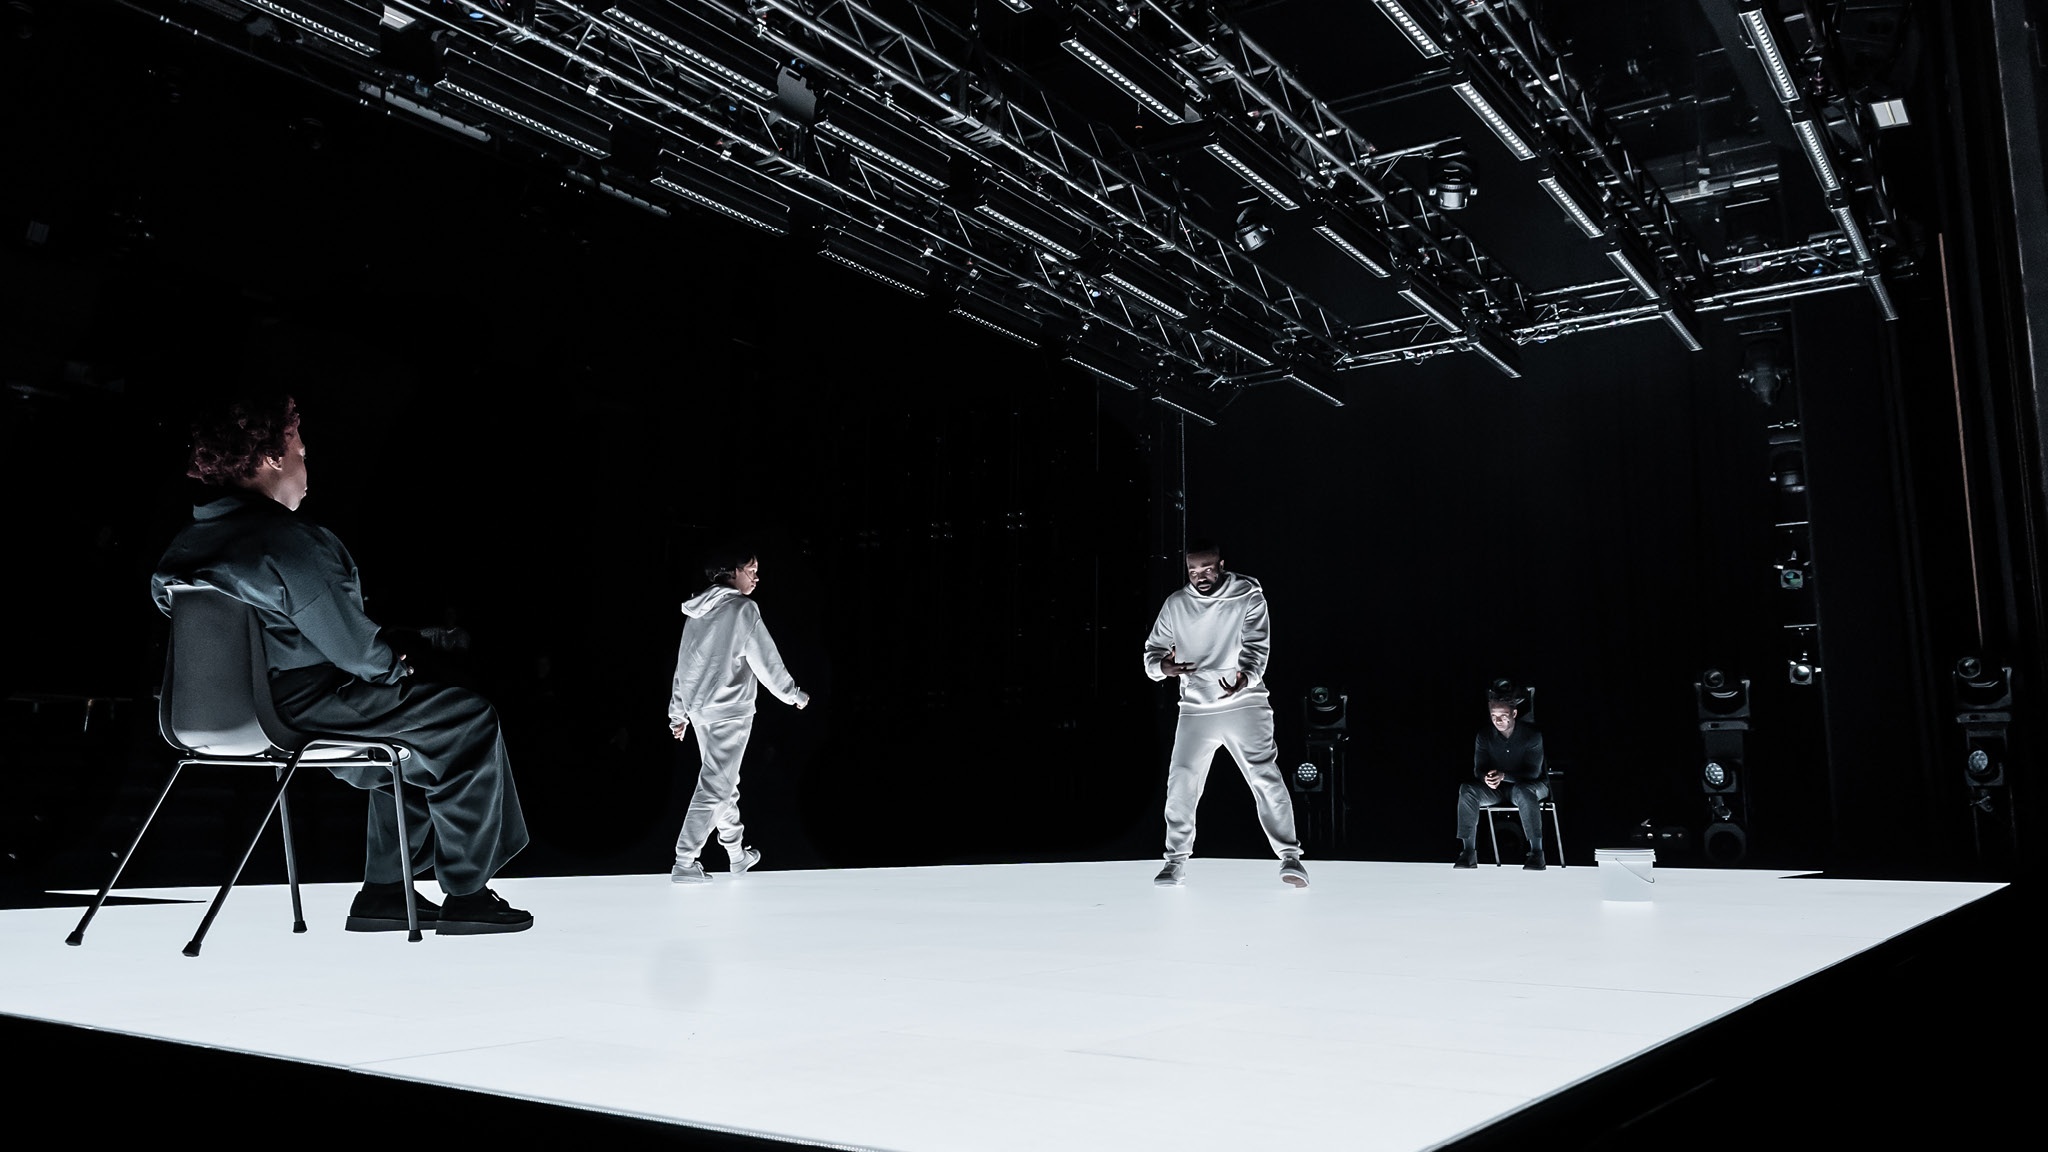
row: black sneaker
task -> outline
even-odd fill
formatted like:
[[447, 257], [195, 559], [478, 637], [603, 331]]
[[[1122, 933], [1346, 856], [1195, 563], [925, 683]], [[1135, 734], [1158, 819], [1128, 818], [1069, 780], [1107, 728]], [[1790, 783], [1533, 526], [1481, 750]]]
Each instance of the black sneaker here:
[[[344, 930], [358, 932], [407, 931], [408, 925], [403, 888], [397, 884], [366, 884], [354, 898]], [[432, 930], [440, 916], [441, 906], [415, 892], [415, 910], [421, 930]]]
[[488, 887], [478, 892], [459, 896], [449, 896], [440, 911], [437, 927], [438, 934], [455, 935], [505, 933], [524, 931], [533, 925], [533, 917], [529, 912], [513, 908]]
[[1476, 848], [1462, 849], [1454, 863], [1454, 868], [1465, 869], [1477, 868]]
[[1547, 866], [1543, 853], [1539, 850], [1533, 850], [1526, 856], [1523, 866], [1524, 870], [1545, 870]]

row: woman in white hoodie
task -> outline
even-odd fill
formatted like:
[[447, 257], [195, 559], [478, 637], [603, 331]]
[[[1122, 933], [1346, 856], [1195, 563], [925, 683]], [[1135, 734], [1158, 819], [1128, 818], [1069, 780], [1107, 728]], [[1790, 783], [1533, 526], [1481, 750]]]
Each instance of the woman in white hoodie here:
[[685, 616], [668, 713], [672, 734], [682, 741], [694, 721], [702, 759], [697, 785], [676, 844], [672, 880], [680, 884], [710, 881], [698, 859], [714, 827], [736, 877], [759, 862], [759, 850], [744, 846], [737, 787], [742, 757], [753, 726], [758, 685], [765, 684], [772, 695], [802, 710], [810, 699], [792, 680], [751, 596], [759, 584], [759, 559], [745, 551], [714, 556], [704, 569], [711, 585], [681, 605]]

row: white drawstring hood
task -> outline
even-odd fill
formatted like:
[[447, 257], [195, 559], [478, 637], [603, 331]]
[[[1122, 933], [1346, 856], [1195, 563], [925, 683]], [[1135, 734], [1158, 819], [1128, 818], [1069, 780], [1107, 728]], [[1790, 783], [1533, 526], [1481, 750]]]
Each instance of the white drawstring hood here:
[[753, 714], [758, 685], [763, 685], [779, 699], [794, 706], [808, 698], [795, 684], [762, 620], [757, 604], [736, 589], [715, 583], [680, 606], [685, 616], [668, 714], [671, 726]]

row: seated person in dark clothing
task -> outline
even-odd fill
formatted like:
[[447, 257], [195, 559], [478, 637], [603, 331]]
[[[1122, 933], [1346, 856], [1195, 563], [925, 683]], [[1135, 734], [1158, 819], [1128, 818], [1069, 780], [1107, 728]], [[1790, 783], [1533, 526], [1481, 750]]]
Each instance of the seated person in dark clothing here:
[[334, 768], [336, 776], [370, 793], [365, 884], [354, 900], [346, 927], [355, 931], [405, 930], [404, 884], [431, 866], [447, 898], [442, 905], [418, 899], [420, 925], [450, 935], [515, 932], [532, 926], [531, 914], [511, 907], [487, 885], [529, 839], [492, 704], [467, 689], [424, 682], [365, 613], [356, 564], [336, 535], [296, 513], [307, 492], [306, 451], [295, 401], [279, 396], [224, 404], [193, 423], [188, 475], [220, 490], [220, 497], [195, 507], [195, 520], [172, 540], [151, 581], [156, 604], [168, 615], [171, 585], [191, 584], [217, 588], [252, 606], [260, 619], [274, 704], [284, 722], [306, 732], [389, 740], [410, 751], [402, 763], [411, 874], [400, 872], [397, 815], [384, 768]]
[[1545, 870], [1540, 804], [1549, 797], [1542, 734], [1533, 722], [1519, 719], [1520, 693], [1504, 679], [1489, 689], [1487, 703], [1490, 723], [1475, 736], [1473, 778], [1459, 785], [1457, 829], [1460, 846], [1455, 868], [1477, 867], [1476, 840], [1477, 825], [1483, 808], [1510, 803], [1517, 808], [1528, 847], [1524, 869]]

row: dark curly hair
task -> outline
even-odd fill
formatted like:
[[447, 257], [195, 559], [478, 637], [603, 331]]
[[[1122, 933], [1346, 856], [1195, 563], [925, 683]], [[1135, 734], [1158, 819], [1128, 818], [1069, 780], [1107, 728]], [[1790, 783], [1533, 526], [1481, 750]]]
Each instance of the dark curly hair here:
[[225, 403], [195, 419], [190, 427], [189, 465], [187, 475], [208, 485], [227, 485], [252, 478], [264, 460], [283, 457], [288, 437], [300, 425], [300, 415], [295, 400], [286, 394], [260, 398], [244, 398]]
[[705, 557], [704, 572], [708, 582], [729, 587], [733, 584], [734, 574], [749, 562], [757, 558], [756, 553], [748, 546], [738, 543], [726, 543], [710, 550]]

